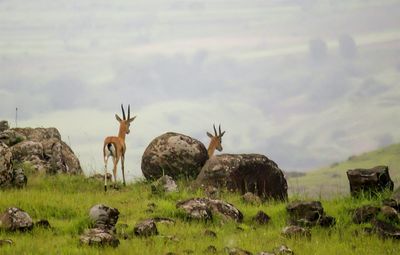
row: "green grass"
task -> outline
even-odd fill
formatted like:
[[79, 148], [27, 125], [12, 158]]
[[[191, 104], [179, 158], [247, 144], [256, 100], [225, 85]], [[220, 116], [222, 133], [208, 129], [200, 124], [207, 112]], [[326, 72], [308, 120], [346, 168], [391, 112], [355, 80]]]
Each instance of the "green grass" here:
[[[287, 239], [281, 236], [281, 229], [286, 226], [287, 215], [285, 210], [286, 202], [270, 202], [256, 207], [242, 202], [240, 195], [221, 192], [222, 199], [236, 205], [244, 215], [244, 223], [225, 222], [220, 218], [216, 218], [213, 222], [189, 221], [183, 218], [181, 212], [174, 207], [178, 200], [204, 195], [199, 191], [190, 191], [186, 182], [179, 182], [180, 193], [153, 196], [149, 184], [143, 181], [131, 184], [119, 190], [111, 190], [105, 194], [103, 190], [102, 182], [85, 179], [79, 176], [61, 176], [31, 176], [25, 189], [11, 189], [0, 191], [0, 212], [11, 206], [16, 206], [28, 212], [34, 220], [48, 219], [54, 229], [49, 230], [37, 228], [27, 233], [11, 233], [0, 230], [0, 239], [12, 239], [16, 245], [0, 247], [0, 254], [165, 254], [169, 251], [184, 255], [186, 250], [193, 250], [195, 254], [201, 254], [210, 245], [214, 245], [218, 250], [218, 254], [225, 254], [224, 247], [239, 247], [250, 251], [255, 254], [262, 251], [271, 251], [284, 243], [298, 254], [396, 254], [395, 250], [399, 248], [399, 243], [391, 240], [381, 240], [377, 236], [361, 234], [355, 238], [354, 231], [360, 232], [365, 225], [356, 225], [351, 222], [351, 211], [358, 206], [370, 203], [379, 205], [379, 200], [365, 198], [355, 199], [348, 197], [339, 197], [329, 200], [321, 200], [328, 215], [336, 217], [337, 225], [330, 229], [312, 228], [312, 240], [302, 239]], [[173, 217], [177, 222], [173, 226], [158, 224], [160, 235], [148, 238], [133, 238], [126, 240], [120, 238], [121, 244], [116, 248], [95, 248], [79, 245], [79, 236], [89, 225], [88, 212], [91, 207], [99, 202], [116, 208], [121, 212], [117, 227], [118, 231], [122, 231], [121, 224], [128, 224], [127, 232], [132, 233], [134, 225], [140, 220], [154, 216]], [[261, 209], [272, 217], [272, 222], [265, 226], [255, 225], [251, 219]], [[217, 233], [216, 239], [202, 235], [206, 228]], [[146, 212], [149, 203], [155, 203], [156, 207], [153, 213]], [[291, 201], [298, 198], [292, 196]]]
[[345, 195], [349, 193], [349, 183], [347, 178], [346, 171], [350, 169], [363, 168], [371, 168], [380, 165], [385, 165], [389, 166], [390, 175], [395, 184], [395, 189], [400, 183], [400, 144], [396, 144], [374, 151], [351, 157], [346, 161], [340, 163], [332, 164], [332, 166], [309, 172], [304, 176], [288, 179], [289, 185], [290, 193], [305, 196], [318, 198], [323, 197], [327, 198], [334, 197], [338, 195]]

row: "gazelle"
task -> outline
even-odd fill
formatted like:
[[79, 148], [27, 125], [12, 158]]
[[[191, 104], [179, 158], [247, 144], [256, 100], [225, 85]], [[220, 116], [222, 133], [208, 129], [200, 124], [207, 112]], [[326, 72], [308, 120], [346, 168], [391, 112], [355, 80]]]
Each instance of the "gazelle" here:
[[114, 183], [116, 182], [117, 168], [117, 164], [121, 158], [121, 162], [123, 181], [123, 185], [126, 186], [124, 168], [125, 153], [126, 151], [125, 136], [131, 132], [129, 128], [131, 123], [137, 116], [130, 118], [130, 105], [128, 105], [128, 117], [126, 118], [124, 109], [122, 103], [121, 106], [123, 119], [121, 119], [116, 113], [115, 116], [120, 125], [119, 130], [118, 136], [110, 136], [105, 138], [103, 148], [103, 152], [105, 168], [104, 188], [107, 192], [107, 165], [109, 157], [111, 156], [113, 160], [113, 171]]
[[209, 158], [212, 157], [215, 151], [216, 150], [221, 151], [223, 150], [222, 145], [222, 137], [225, 133], [225, 131], [223, 132], [221, 132], [221, 125], [219, 125], [219, 132], [218, 134], [214, 123], [213, 127], [214, 131], [214, 135], [210, 134], [212, 133], [207, 132], [207, 136], [211, 138], [211, 140], [208, 149], [208, 154]]

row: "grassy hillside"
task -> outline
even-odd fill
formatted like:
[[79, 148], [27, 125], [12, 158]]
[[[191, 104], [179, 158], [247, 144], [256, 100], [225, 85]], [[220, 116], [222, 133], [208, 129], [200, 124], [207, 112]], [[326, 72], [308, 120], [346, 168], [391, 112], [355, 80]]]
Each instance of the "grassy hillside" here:
[[292, 178], [289, 178], [289, 189], [291, 194], [299, 194], [304, 196], [317, 197], [330, 197], [349, 193], [349, 183], [347, 178], [346, 171], [350, 169], [361, 168], [370, 168], [379, 165], [385, 165], [389, 166], [390, 175], [395, 184], [395, 188], [400, 185], [400, 144], [395, 144], [384, 148], [356, 156], [352, 156], [346, 161], [341, 163], [337, 163], [327, 167], [314, 171], [308, 173], [304, 176]]
[[[357, 200], [346, 197], [329, 200], [321, 200], [327, 214], [336, 217], [337, 225], [331, 229], [313, 228], [311, 239], [287, 239], [281, 236], [281, 229], [286, 226], [286, 203], [268, 203], [258, 206], [244, 204], [239, 195], [222, 193], [221, 197], [239, 208], [244, 215], [244, 223], [224, 222], [218, 218], [208, 223], [195, 221], [189, 222], [181, 218], [175, 207], [177, 200], [203, 195], [200, 191], [192, 192], [187, 189], [187, 183], [179, 183], [180, 192], [168, 195], [151, 195], [149, 183], [141, 182], [131, 184], [120, 190], [112, 190], [105, 195], [101, 182], [72, 176], [37, 176], [30, 178], [26, 189], [0, 191], [0, 211], [4, 211], [7, 207], [16, 206], [28, 212], [34, 220], [48, 219], [53, 228], [49, 230], [36, 228], [30, 233], [8, 233], [0, 230], [0, 239], [12, 239], [16, 245], [0, 247], [0, 254], [165, 254], [170, 251], [179, 254], [189, 254], [188, 249], [195, 252], [191, 254], [205, 254], [204, 250], [210, 245], [214, 245], [220, 254], [226, 254], [223, 247], [240, 247], [256, 254], [262, 251], [271, 251], [284, 243], [297, 254], [395, 254], [399, 243], [391, 240], [382, 240], [374, 235], [362, 234], [362, 228], [368, 225], [356, 225], [351, 222], [351, 210], [362, 204], [372, 203], [378, 205], [380, 201], [363, 199]], [[79, 236], [89, 224], [88, 217], [89, 208], [98, 203], [103, 203], [116, 208], [121, 212], [117, 227], [119, 233], [124, 230], [122, 223], [127, 225], [126, 232], [131, 233], [135, 224], [142, 219], [158, 216], [173, 217], [177, 222], [172, 226], [158, 224], [160, 235], [146, 239], [134, 237], [126, 240], [120, 238], [121, 244], [116, 248], [92, 248], [79, 245]], [[251, 219], [259, 210], [263, 210], [272, 218], [272, 222], [264, 227], [253, 223]], [[207, 228], [217, 233], [217, 238], [206, 237], [203, 233]], [[156, 203], [156, 210], [152, 213], [146, 212], [149, 203]], [[354, 232], [360, 233], [355, 239]]]

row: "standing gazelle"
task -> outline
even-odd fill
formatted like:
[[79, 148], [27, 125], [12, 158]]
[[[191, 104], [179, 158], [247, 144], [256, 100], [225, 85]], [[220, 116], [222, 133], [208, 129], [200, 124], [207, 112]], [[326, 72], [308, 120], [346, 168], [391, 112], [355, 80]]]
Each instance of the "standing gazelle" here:
[[113, 160], [113, 170], [114, 184], [116, 181], [117, 169], [117, 165], [120, 159], [121, 159], [122, 174], [123, 178], [123, 183], [125, 187], [126, 184], [125, 179], [124, 166], [125, 154], [126, 150], [125, 137], [130, 131], [129, 127], [131, 123], [136, 117], [130, 118], [130, 105], [128, 105], [128, 117], [126, 118], [124, 109], [122, 103], [121, 106], [123, 116], [122, 120], [116, 113], [115, 116], [120, 125], [119, 130], [118, 136], [110, 136], [105, 138], [103, 148], [103, 152], [105, 168], [105, 172], [104, 187], [105, 191], [107, 191], [107, 165], [109, 157], [111, 156]]
[[208, 137], [212, 139], [211, 140], [208, 149], [208, 156], [209, 158], [212, 157], [215, 151], [216, 150], [221, 151], [223, 150], [222, 145], [222, 137], [225, 133], [225, 131], [223, 132], [221, 132], [221, 125], [219, 125], [219, 132], [218, 134], [214, 123], [213, 127], [214, 131], [214, 135], [210, 134], [212, 133], [207, 132]]

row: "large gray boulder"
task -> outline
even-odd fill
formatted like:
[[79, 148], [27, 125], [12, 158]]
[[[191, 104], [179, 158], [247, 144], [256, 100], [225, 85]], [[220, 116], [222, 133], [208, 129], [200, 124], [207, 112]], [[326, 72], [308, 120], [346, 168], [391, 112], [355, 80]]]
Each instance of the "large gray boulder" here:
[[393, 191], [394, 184], [390, 177], [389, 172], [389, 168], [386, 166], [377, 166], [370, 169], [356, 169], [347, 171], [347, 175], [350, 185], [350, 191], [352, 196], [357, 196], [363, 192], [371, 192], [374, 194], [384, 191], [386, 189]]
[[242, 194], [249, 192], [253, 193], [264, 199], [268, 199], [287, 200], [287, 183], [282, 171], [277, 165], [277, 164], [263, 155], [255, 154], [221, 154], [210, 158], [203, 167], [195, 182], [195, 186], [206, 188], [209, 186], [218, 187], [225, 187], [230, 191], [238, 191]]
[[68, 145], [61, 140], [61, 136], [59, 132], [56, 128], [14, 128], [0, 132], [0, 142], [2, 142], [9, 146], [13, 155], [13, 160], [17, 162], [28, 162], [32, 165], [34, 169], [40, 172], [57, 173], [82, 174], [82, 170], [78, 159]]
[[170, 176], [175, 180], [181, 177], [190, 177], [195, 178], [199, 173], [202, 167], [208, 158], [207, 151], [204, 145], [199, 141], [186, 135], [170, 132], [168, 132], [154, 139], [147, 147], [142, 157], [141, 169], [146, 179], [157, 179], [164, 175]]

